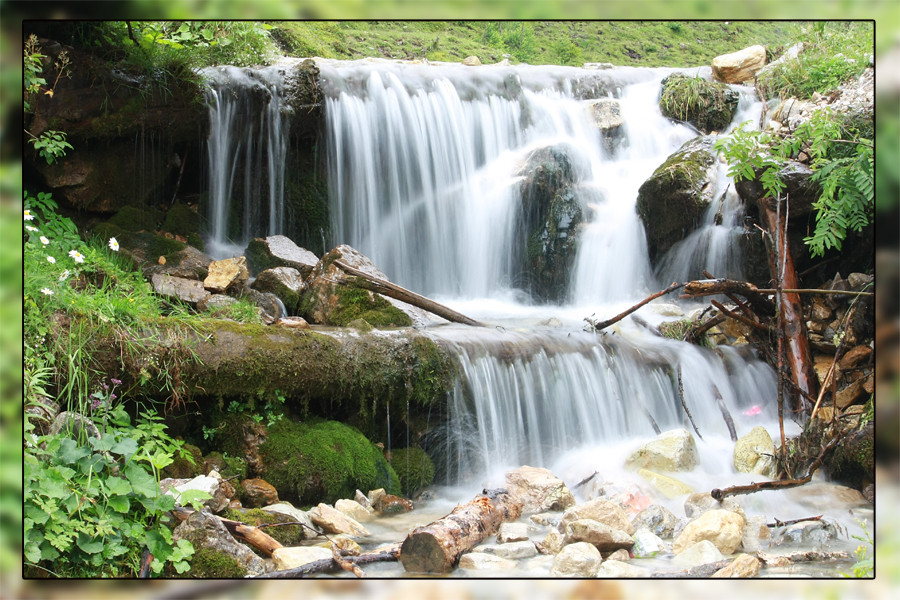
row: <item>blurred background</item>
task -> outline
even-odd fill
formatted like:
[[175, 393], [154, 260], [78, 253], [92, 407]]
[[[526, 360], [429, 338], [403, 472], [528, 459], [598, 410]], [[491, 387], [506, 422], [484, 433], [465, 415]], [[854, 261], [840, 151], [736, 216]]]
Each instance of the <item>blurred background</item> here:
[[[307, 598], [388, 598], [392, 600], [560, 598], [583, 599], [618, 598], [662, 600], [707, 592], [715, 585], [715, 593], [727, 593], [736, 600], [774, 593], [783, 598], [849, 599], [895, 597], [900, 588], [900, 464], [897, 454], [900, 419], [900, 93], [900, 2], [896, 0], [744, 0], [740, 1], [682, 0], [480, 0], [448, 0], [427, 2], [403, 0], [133, 0], [129, 2], [0, 2], [0, 233], [0, 399], [0, 599], [91, 598], [173, 599], [178, 598], [270, 598], [278, 594], [302, 594]], [[388, 580], [375, 581], [331, 580], [276, 582], [211, 581], [57, 582], [21, 581], [22, 292], [22, 254], [19, 237], [22, 206], [21, 165], [22, 19], [59, 19], [559, 19], [592, 19], [831, 20], [864, 19], [876, 22], [876, 384], [876, 580], [870, 581], [765, 580], [718, 582], [696, 580], [670, 581]]]

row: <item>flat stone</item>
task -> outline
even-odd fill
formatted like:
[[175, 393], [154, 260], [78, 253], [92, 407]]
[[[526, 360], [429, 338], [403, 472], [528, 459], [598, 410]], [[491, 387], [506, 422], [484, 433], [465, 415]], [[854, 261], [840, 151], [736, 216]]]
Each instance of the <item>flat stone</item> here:
[[759, 572], [761, 563], [756, 557], [746, 554], [739, 554], [732, 563], [713, 574], [711, 578], [749, 578], [756, 577]]
[[529, 540], [528, 524], [524, 523], [513, 523], [507, 522], [501, 524], [497, 535], [497, 542], [502, 544], [525, 541]]
[[290, 517], [293, 521], [301, 523], [306, 526], [301, 527], [304, 539], [312, 539], [318, 537], [317, 533], [313, 530], [315, 527], [307, 512], [299, 509], [286, 502], [277, 503], [262, 507], [263, 511], [281, 514]]
[[685, 548], [672, 559], [672, 563], [682, 567], [688, 568], [723, 560], [724, 557], [720, 550], [710, 540], [702, 540]]
[[631, 550], [635, 558], [649, 558], [657, 555], [664, 547], [664, 542], [647, 528], [639, 528], [633, 536], [634, 544]]
[[276, 549], [272, 554], [275, 570], [285, 570], [299, 567], [323, 559], [332, 558], [332, 549], [315, 546], [304, 547], [297, 546], [295, 547], [284, 547]]
[[615, 529], [620, 530], [629, 535], [634, 533], [635, 529], [623, 509], [618, 505], [603, 498], [597, 498], [568, 509], [563, 515], [558, 528], [563, 531], [570, 522], [581, 519], [589, 519], [597, 521]]
[[621, 548], [628, 549], [635, 545], [632, 537], [623, 531], [610, 527], [598, 521], [587, 519], [578, 519], [567, 524], [565, 530], [565, 539], [570, 544], [578, 542], [588, 542], [595, 546], [598, 550], [606, 552], [614, 551]]
[[360, 523], [370, 522], [376, 519], [375, 515], [356, 501], [347, 499], [340, 499], [335, 502], [334, 508], [349, 517]]
[[246, 282], [249, 277], [249, 272], [247, 266], [245, 257], [241, 256], [240, 257], [225, 259], [211, 262], [208, 266], [208, 274], [203, 283], [203, 287], [213, 293], [225, 293], [228, 288], [239, 288]]
[[310, 510], [309, 514], [313, 523], [319, 526], [328, 533], [343, 534], [347, 534], [357, 536], [366, 536], [370, 535], [367, 529], [358, 522], [330, 506], [321, 502], [320, 504]]
[[458, 563], [458, 567], [462, 569], [485, 571], [508, 571], [516, 568], [517, 562], [491, 554], [479, 552], [471, 552], [463, 554]]
[[209, 297], [210, 293], [204, 287], [203, 283], [197, 280], [189, 279], [167, 275], [153, 274], [151, 277], [151, 284], [155, 292], [160, 295], [169, 298], [173, 298], [189, 304], [195, 305]]

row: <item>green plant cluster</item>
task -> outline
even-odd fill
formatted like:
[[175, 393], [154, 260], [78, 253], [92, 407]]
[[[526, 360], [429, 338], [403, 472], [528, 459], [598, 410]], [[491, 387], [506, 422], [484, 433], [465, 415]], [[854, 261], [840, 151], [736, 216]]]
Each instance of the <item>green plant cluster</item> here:
[[691, 77], [676, 73], [665, 78], [661, 83], [662, 90], [659, 102], [661, 110], [667, 117], [692, 124], [704, 133], [725, 129], [732, 122], [738, 103], [738, 95], [725, 84], [708, 81], [700, 77]]
[[422, 448], [411, 447], [391, 451], [390, 464], [398, 474], [403, 494], [408, 497], [425, 488], [433, 483], [435, 472], [434, 465], [429, 455]]
[[260, 447], [266, 470], [264, 478], [278, 490], [279, 497], [307, 505], [322, 502], [332, 503], [340, 498], [352, 498], [356, 489], [367, 490], [383, 488], [389, 493], [398, 493], [401, 488], [397, 474], [385, 458], [380, 450], [356, 429], [336, 421], [295, 422], [284, 419], [274, 424], [268, 431], [268, 438]]

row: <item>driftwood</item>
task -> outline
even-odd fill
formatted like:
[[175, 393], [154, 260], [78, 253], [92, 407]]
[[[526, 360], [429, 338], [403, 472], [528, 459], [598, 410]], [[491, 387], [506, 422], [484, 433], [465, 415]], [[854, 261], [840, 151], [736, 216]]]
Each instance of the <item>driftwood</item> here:
[[[256, 527], [215, 515], [212, 515], [222, 522], [232, 536], [251, 545], [271, 558], [273, 551], [283, 547], [281, 543], [276, 540]], [[181, 507], [177, 507], [171, 512], [181, 521], [187, 519], [195, 510]]]
[[755, 312], [768, 315], [774, 313], [774, 306], [756, 286], [751, 283], [727, 279], [708, 279], [688, 282], [684, 286], [682, 297], [692, 297], [714, 295], [730, 295], [735, 294], [745, 297]]
[[474, 326], [484, 326], [483, 324], [434, 301], [383, 279], [376, 278], [337, 259], [334, 264], [348, 274], [354, 277], [352, 283], [373, 292], [399, 300], [432, 313], [449, 321]]
[[592, 327], [594, 331], [599, 331], [617, 322], [656, 298], [672, 292], [683, 287], [684, 284], [673, 283], [669, 287], [659, 292], [652, 294], [634, 306], [610, 319], [600, 322], [596, 322], [589, 319], [585, 319]]
[[822, 519], [823, 515], [820, 514], [816, 516], [785, 521], [781, 521], [776, 518], [774, 523], [769, 523], [765, 526], [772, 528], [780, 527], [784, 527], [807, 521], [817, 521]]
[[677, 378], [678, 390], [681, 404], [697, 436], [702, 440], [702, 436], [699, 431], [687, 406], [685, 401], [681, 366], [679, 365], [677, 369]]
[[715, 398], [728, 428], [731, 440], [734, 442], [738, 441], [734, 424], [732, 417], [724, 402], [720, 392], [716, 386], [713, 386], [713, 390], [715, 395]]
[[835, 560], [850, 560], [850, 555], [846, 552], [841, 551], [835, 552], [808, 551], [806, 552], [798, 552], [786, 555], [773, 555], [760, 552], [756, 557], [767, 566], [783, 566], [787, 564], [806, 562], [811, 562]]
[[343, 569], [355, 573], [359, 577], [364, 576], [358, 566], [380, 562], [397, 561], [400, 553], [400, 544], [396, 543], [386, 548], [375, 552], [364, 553], [357, 556], [340, 556], [338, 561], [335, 556], [310, 562], [295, 568], [279, 571], [275, 571], [259, 575], [255, 578], [263, 578], [286, 579], [300, 578], [319, 573], [337, 572]]
[[468, 503], [457, 507], [448, 515], [427, 525], [416, 528], [407, 537], [402, 544], [400, 554], [400, 561], [408, 573], [446, 573], [454, 568], [460, 556], [497, 531], [502, 522], [515, 520], [521, 515], [523, 504], [504, 489], [487, 490]]

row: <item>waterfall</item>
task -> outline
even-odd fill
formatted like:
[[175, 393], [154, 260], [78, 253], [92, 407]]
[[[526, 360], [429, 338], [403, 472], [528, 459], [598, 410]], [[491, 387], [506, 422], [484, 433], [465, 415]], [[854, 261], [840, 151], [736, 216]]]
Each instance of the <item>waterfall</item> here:
[[215, 258], [229, 257], [241, 252], [252, 237], [281, 234], [284, 226], [284, 170], [286, 161], [288, 120], [283, 118], [283, 74], [279, 68], [247, 69], [226, 66], [208, 68], [200, 71], [207, 81], [206, 100], [209, 107], [210, 130], [207, 145], [209, 180], [207, 252]]

